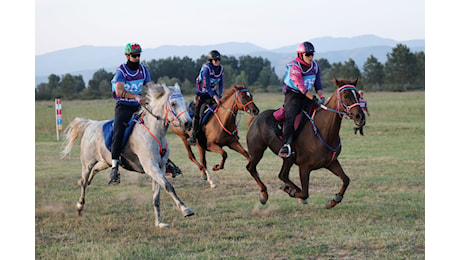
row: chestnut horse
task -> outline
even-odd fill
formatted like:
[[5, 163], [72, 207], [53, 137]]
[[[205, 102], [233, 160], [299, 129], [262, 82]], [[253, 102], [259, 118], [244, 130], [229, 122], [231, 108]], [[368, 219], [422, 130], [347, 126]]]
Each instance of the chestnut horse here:
[[[334, 78], [334, 82], [338, 88], [321, 109], [317, 109], [301, 129], [292, 144], [295, 154], [288, 158], [284, 158], [282, 166], [278, 176], [285, 184], [280, 188], [292, 197], [299, 198], [305, 205], [309, 196], [309, 186], [310, 172], [324, 167], [340, 178], [343, 183], [341, 189], [332, 200], [328, 201], [326, 207], [330, 209], [341, 201], [349, 184], [350, 180], [342, 168], [337, 158], [341, 151], [341, 142], [339, 133], [343, 116], [348, 116], [353, 120], [356, 126], [361, 127], [365, 125], [365, 116], [359, 104], [357, 91], [355, 87], [358, 81], [358, 77], [352, 82], [342, 79], [338, 80]], [[268, 146], [272, 152], [277, 153], [283, 144], [282, 140], [276, 135], [273, 125], [279, 122], [273, 117], [274, 110], [266, 110], [252, 120], [248, 129], [247, 136], [248, 151], [251, 158], [246, 167], [260, 188], [260, 203], [265, 204], [268, 199], [267, 188], [260, 178], [256, 168]], [[294, 163], [298, 165], [302, 190], [289, 179], [289, 171]], [[304, 112], [304, 116], [309, 115]]]
[[236, 120], [237, 114], [240, 110], [248, 113], [253, 116], [258, 115], [259, 111], [253, 100], [253, 97], [245, 85], [236, 85], [231, 88], [226, 90], [221, 101], [221, 106], [218, 106], [197, 134], [197, 146], [201, 160], [201, 164], [197, 161], [195, 156], [190, 147], [187, 143], [187, 139], [191, 133], [183, 131], [180, 127], [171, 127], [175, 134], [181, 138], [188, 152], [188, 158], [197, 165], [201, 172], [201, 177], [209, 183], [212, 189], [218, 186], [212, 179], [207, 168], [206, 156], [205, 155], [206, 151], [211, 151], [219, 154], [223, 157], [221, 163], [214, 166], [212, 170], [216, 171], [223, 169], [227, 156], [227, 152], [222, 149], [226, 145], [233, 150], [243, 155], [249, 162], [250, 159], [248, 153], [239, 142], [238, 132], [238, 124]]

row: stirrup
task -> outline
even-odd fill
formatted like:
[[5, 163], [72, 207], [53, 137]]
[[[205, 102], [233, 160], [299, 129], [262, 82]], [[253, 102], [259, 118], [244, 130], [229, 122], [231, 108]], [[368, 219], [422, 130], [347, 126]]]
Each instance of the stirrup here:
[[193, 136], [191, 136], [186, 140], [188, 145], [196, 145], [196, 137], [192, 135]]
[[292, 154], [291, 150], [291, 146], [288, 144], [284, 144], [280, 149], [278, 153], [278, 156], [282, 158], [287, 158], [291, 156]]
[[120, 184], [120, 174], [117, 169], [112, 169], [112, 172], [110, 174], [110, 179], [108, 183], [109, 185], [112, 184]]
[[168, 161], [166, 165], [166, 173], [170, 173], [173, 179], [174, 178], [177, 176], [182, 174], [182, 173], [181, 169], [177, 166], [170, 160], [168, 158]]

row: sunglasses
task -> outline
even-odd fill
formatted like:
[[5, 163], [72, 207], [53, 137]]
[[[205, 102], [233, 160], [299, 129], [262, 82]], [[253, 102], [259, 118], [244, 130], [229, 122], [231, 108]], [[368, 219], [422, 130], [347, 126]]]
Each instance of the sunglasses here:
[[314, 52], [306, 52], [305, 55], [306, 56], [308, 57], [314, 55]]
[[140, 57], [140, 54], [130, 54], [131, 57], [136, 58]]

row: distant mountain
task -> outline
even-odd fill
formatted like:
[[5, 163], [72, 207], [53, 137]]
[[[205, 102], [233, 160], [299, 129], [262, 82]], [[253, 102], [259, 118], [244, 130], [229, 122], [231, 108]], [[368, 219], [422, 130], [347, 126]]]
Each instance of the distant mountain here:
[[[91, 79], [95, 71], [103, 68], [109, 71], [114, 71], [118, 65], [125, 62], [123, 52], [124, 46], [110, 47], [81, 46], [35, 56], [35, 84], [47, 82], [49, 74], [63, 75], [67, 73], [74, 75], [82, 75], [86, 83]], [[357, 65], [361, 68], [369, 56], [373, 55], [382, 63], [386, 62], [387, 56], [398, 43], [406, 44], [413, 52], [425, 50], [425, 41], [421, 39], [401, 42], [372, 35], [363, 35], [349, 38], [339, 37], [326, 37], [311, 39], [316, 49], [315, 59], [326, 58], [331, 64], [335, 62], [343, 62], [351, 58], [355, 61]], [[219, 50], [223, 55], [239, 57], [243, 55], [260, 56], [269, 60], [280, 78], [284, 72], [284, 67], [287, 62], [295, 57], [295, 50], [298, 44], [291, 45], [275, 49], [269, 50], [250, 43], [229, 42], [220, 44], [200, 46], [196, 45], [185, 45], [181, 46], [171, 45], [166, 45], [155, 48], [143, 48], [142, 60], [160, 59], [175, 56], [182, 57], [187, 56], [196, 59], [214, 49]]]

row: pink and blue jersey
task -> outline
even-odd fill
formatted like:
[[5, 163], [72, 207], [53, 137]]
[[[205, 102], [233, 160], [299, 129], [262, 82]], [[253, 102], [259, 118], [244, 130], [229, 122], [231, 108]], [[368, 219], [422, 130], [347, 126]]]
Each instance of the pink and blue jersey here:
[[301, 62], [300, 58], [296, 58], [296, 59], [290, 62], [286, 66], [286, 74], [284, 80], [285, 85], [283, 89], [283, 93], [290, 91], [303, 94], [304, 95], [314, 87], [316, 92], [323, 89], [321, 84], [320, 71], [319, 65], [313, 60], [311, 64], [306, 70], [302, 70]]
[[123, 64], [119, 66], [115, 75], [111, 82], [112, 84], [112, 95], [115, 100], [120, 103], [128, 105], [139, 105], [138, 100], [134, 99], [123, 98], [116, 96], [116, 82], [124, 82], [125, 84], [124, 89], [129, 92], [135, 94], [140, 95], [144, 84], [145, 84], [151, 81], [150, 75], [147, 68], [140, 63], [137, 71], [133, 71], [128, 68], [126, 64]]

